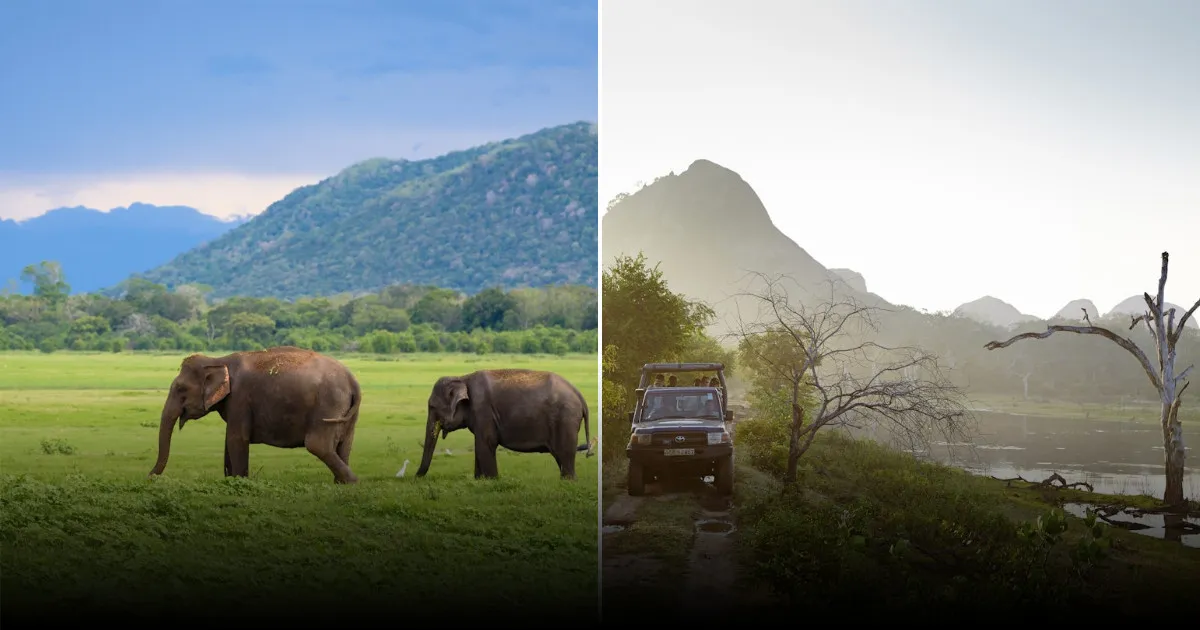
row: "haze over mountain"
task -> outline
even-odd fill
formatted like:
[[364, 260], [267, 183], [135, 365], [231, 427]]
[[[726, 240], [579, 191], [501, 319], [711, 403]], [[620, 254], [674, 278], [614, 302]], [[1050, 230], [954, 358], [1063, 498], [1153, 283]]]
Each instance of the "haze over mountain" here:
[[1094, 303], [1088, 299], [1077, 299], [1069, 302], [1055, 314], [1054, 319], [1082, 320], [1084, 315], [1085, 309], [1089, 319], [1096, 320], [1099, 316], [1099, 312]]
[[[1148, 309], [1143, 295], [1135, 295], [1121, 301], [1106, 313], [1106, 316], [1115, 315], [1131, 315], [1135, 316], [1145, 313]], [[1173, 308], [1176, 310], [1176, 320], [1188, 309], [1167, 301], [1164, 311]], [[1196, 313], [1187, 322], [1188, 327], [1200, 328], [1200, 324], [1197, 320]]]
[[597, 137], [594, 123], [578, 122], [421, 161], [378, 159], [363, 161], [317, 183], [297, 189], [244, 224], [141, 275], [170, 287], [197, 282], [212, 286], [214, 298], [241, 295], [284, 298], [374, 290], [396, 283], [432, 284], [473, 294], [487, 287], [542, 286], [552, 284], [597, 284]]
[[223, 234], [243, 223], [245, 218], [224, 221], [187, 206], [160, 206], [133, 202], [130, 206], [114, 208], [106, 212], [84, 207], [58, 208], [24, 221], [0, 220], [0, 285], [16, 281], [25, 266], [47, 260], [59, 262], [73, 291], [77, 293], [92, 292], [121, 281], [132, 274], [145, 271], [167, 262], [177, 255]]
[[1037, 317], [1021, 313], [1017, 308], [1010, 304], [992, 296], [985, 296], [976, 300], [961, 305], [953, 311], [953, 315], [965, 317], [1004, 328], [1008, 328], [1025, 322], [1038, 321]]
[[[632, 194], [617, 195], [602, 218], [604, 231], [602, 253], [606, 268], [617, 255], [644, 252], [651, 263], [658, 263], [674, 290], [709, 303], [725, 322], [713, 326], [716, 334], [732, 331], [737, 317], [750, 318], [756, 303], [735, 295], [746, 290], [754, 280], [747, 273], [788, 274], [805, 287], [807, 301], [828, 299], [830, 279], [837, 279], [838, 292], [877, 306], [893, 307], [881, 296], [868, 292], [867, 279], [851, 269], [827, 269], [776, 227], [754, 189], [735, 172], [704, 158], [693, 162], [683, 173], [664, 175]], [[952, 314], [1004, 330], [1044, 320], [991, 295], [960, 305]], [[1087, 308], [1094, 318], [1098, 310], [1090, 300], [1071, 300], [1056, 316], [1082, 320], [1081, 308]], [[1110, 313], [1143, 312], [1145, 308], [1140, 295], [1117, 305]], [[904, 305], [918, 311], [924, 305]], [[1192, 318], [1189, 328], [1200, 325]], [[799, 213], [819, 209], [796, 209]]]
[[881, 297], [867, 292], [862, 276], [849, 270], [830, 271], [808, 254], [801, 246], [777, 229], [754, 189], [733, 171], [703, 158], [692, 163], [683, 173], [664, 176], [632, 194], [617, 196], [604, 216], [602, 248], [605, 267], [611, 265], [617, 255], [636, 255], [640, 249], [652, 263], [658, 263], [674, 290], [709, 303], [725, 321], [714, 326], [715, 332], [727, 331], [736, 319], [739, 305], [745, 318], [755, 303], [735, 295], [756, 285], [749, 273], [787, 274], [816, 300], [829, 297], [832, 280], [836, 291], [876, 305], [887, 304]]

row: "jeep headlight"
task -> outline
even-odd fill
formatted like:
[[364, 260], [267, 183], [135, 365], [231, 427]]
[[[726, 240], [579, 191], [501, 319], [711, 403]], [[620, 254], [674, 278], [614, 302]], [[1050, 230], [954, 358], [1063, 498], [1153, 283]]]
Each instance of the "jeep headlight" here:
[[709, 446], [713, 445], [726, 444], [731, 442], [730, 434], [726, 431], [723, 430], [719, 432], [711, 432], [707, 433], [707, 442]]
[[630, 444], [642, 445], [643, 446], [651, 444], [651, 435], [647, 434], [641, 434], [635, 433], [630, 435]]

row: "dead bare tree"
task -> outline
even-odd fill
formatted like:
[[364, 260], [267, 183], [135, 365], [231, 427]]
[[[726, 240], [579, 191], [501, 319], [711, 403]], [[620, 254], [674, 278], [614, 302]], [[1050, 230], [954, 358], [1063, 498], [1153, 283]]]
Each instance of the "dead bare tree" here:
[[1200, 305], [1200, 299], [1175, 324], [1175, 308], [1163, 311], [1165, 287], [1168, 275], [1168, 251], [1161, 254], [1161, 271], [1156, 298], [1147, 293], [1142, 294], [1149, 311], [1132, 318], [1129, 330], [1133, 330], [1140, 323], [1144, 324], [1154, 340], [1157, 357], [1157, 370], [1142, 350], [1133, 340], [1102, 327], [1093, 325], [1085, 313], [1086, 326], [1051, 325], [1042, 333], [1029, 332], [1017, 335], [1003, 342], [993, 341], [984, 346], [989, 350], [1001, 349], [1023, 339], [1045, 339], [1058, 332], [1101, 336], [1120, 346], [1138, 360], [1159, 395], [1161, 403], [1160, 417], [1165, 455], [1166, 486], [1163, 500], [1170, 505], [1184, 505], [1183, 482], [1186, 454], [1180, 421], [1178, 415], [1183, 393], [1189, 383], [1187, 377], [1192, 369], [1191, 365], [1177, 373], [1175, 367], [1177, 342], [1184, 333], [1187, 322]]
[[[952, 443], [965, 436], [969, 416], [962, 392], [945, 378], [935, 356], [917, 347], [888, 347], [870, 340], [878, 331], [878, 314], [885, 309], [865, 305], [837, 291], [836, 284], [830, 281], [829, 297], [810, 307], [789, 295], [787, 283], [794, 285], [793, 293], [804, 288], [786, 275], [771, 276], [756, 272], [749, 274], [762, 282], [764, 288], [739, 294], [758, 309], [749, 320], [738, 309], [736, 335], [755, 356], [756, 362], [770, 371], [773, 378], [788, 384], [792, 394], [792, 419], [785, 481], [794, 482], [799, 458], [810, 448], [819, 430], [829, 426], [862, 426], [866, 424], [883, 428], [912, 446], [927, 445], [933, 433]], [[802, 426], [803, 413], [798, 399], [802, 383], [813, 388], [815, 401], [808, 425]], [[791, 346], [784, 351], [778, 346], [785, 343]]]

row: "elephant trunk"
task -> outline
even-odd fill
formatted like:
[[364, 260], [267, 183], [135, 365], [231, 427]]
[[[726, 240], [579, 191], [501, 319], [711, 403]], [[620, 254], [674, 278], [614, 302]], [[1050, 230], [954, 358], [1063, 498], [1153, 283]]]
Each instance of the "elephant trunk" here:
[[432, 408], [428, 414], [422, 460], [416, 475], [418, 477], [423, 477], [428, 471], [436, 445], [438, 438], [438, 428], [436, 419]]
[[175, 395], [171, 393], [164, 405], [160, 421], [158, 457], [155, 465], [149, 476], [160, 475], [165, 468], [169, 454], [173, 430], [176, 422], [182, 414], [182, 408]]

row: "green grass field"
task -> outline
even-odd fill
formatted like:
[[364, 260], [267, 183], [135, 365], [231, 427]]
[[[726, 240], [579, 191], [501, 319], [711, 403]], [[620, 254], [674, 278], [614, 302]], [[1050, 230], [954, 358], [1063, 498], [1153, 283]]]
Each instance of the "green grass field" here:
[[[361, 482], [352, 486], [335, 485], [327, 467], [305, 450], [251, 445], [249, 479], [223, 477], [223, 422], [216, 414], [191, 422], [174, 436], [169, 464], [161, 477], [146, 479], [156, 454], [158, 417], [182, 354], [0, 353], [0, 573], [5, 618], [48, 610], [154, 614], [223, 615], [242, 608], [345, 620], [364, 610], [392, 609], [395, 620], [412, 619], [419, 601], [440, 619], [452, 622], [484, 607], [509, 604], [572, 612], [583, 623], [595, 618], [597, 595], [597, 492], [600, 457], [577, 456], [577, 481], [562, 481], [551, 455], [499, 452], [499, 480], [473, 480], [472, 435], [462, 430], [441, 441], [427, 477], [416, 479], [429, 390], [436, 378], [495, 366], [554, 370], [575, 384], [589, 400], [593, 439], [599, 430], [596, 356], [404, 355], [386, 360], [364, 356], [339, 357], [358, 377], [365, 395], [350, 464]], [[405, 478], [395, 477], [405, 459], [410, 460]]]

